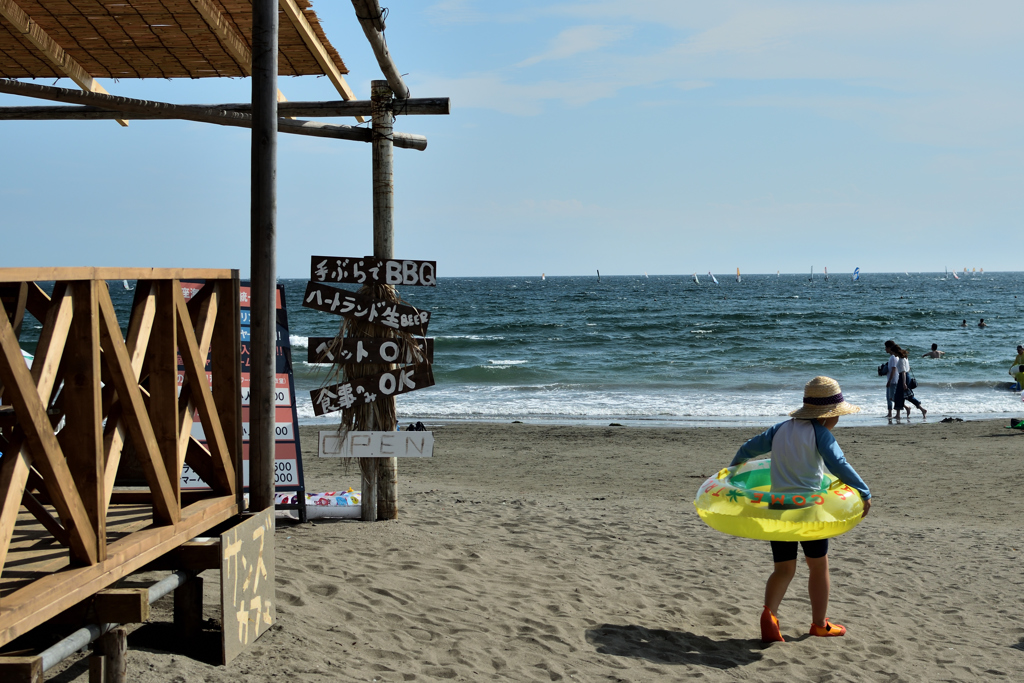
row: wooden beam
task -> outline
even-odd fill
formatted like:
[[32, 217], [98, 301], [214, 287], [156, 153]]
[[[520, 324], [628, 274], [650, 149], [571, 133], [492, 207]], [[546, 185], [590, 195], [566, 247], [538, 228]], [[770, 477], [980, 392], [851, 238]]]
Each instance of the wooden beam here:
[[[326, 49], [313, 30], [302, 11], [294, 0], [279, 0], [280, 6], [294, 27], [298, 32], [318, 63], [344, 100], [356, 100], [355, 95], [333, 61], [327, 53]], [[361, 122], [365, 120], [362, 115], [357, 115], [357, 119]]]
[[[149, 280], [180, 279], [189, 281], [207, 279], [230, 279], [237, 275], [237, 271], [225, 269], [151, 268], [107, 268], [85, 267], [18, 267], [14, 268], [0, 268], [0, 283], [28, 281], [114, 280]], [[29, 312], [39, 319], [36, 311], [33, 307], [33, 295], [30, 287], [29, 300]], [[0, 83], [9, 83], [0, 78]]]
[[10, 683], [42, 683], [44, 679], [42, 664], [42, 658], [39, 654], [32, 656], [0, 656], [0, 680], [6, 681]]
[[97, 592], [94, 598], [95, 618], [98, 623], [111, 623], [124, 624], [141, 623], [147, 621], [150, 616], [149, 588], [122, 588], [120, 589], [107, 589]]
[[352, 0], [356, 15], [371, 46], [380, 68], [396, 97], [400, 99], [407, 99], [411, 96], [409, 89], [402, 79], [400, 72], [392, 59], [383, 34], [385, 28], [383, 18], [383, 13], [377, 0]]
[[[16, 107], [0, 107], [0, 120], [108, 120], [127, 114], [93, 106], [20, 106]], [[372, 111], [372, 102], [368, 100], [330, 100], [326, 101], [278, 101], [278, 115], [291, 117], [306, 116], [330, 117], [369, 116]], [[393, 115], [449, 115], [451, 111], [450, 97], [413, 98], [391, 102]], [[198, 110], [216, 110], [251, 113], [251, 103], [212, 104], [177, 105]], [[164, 120], [177, 118], [167, 113], [156, 112], [152, 113], [134, 113], [131, 117], [141, 120]]]
[[[23, 9], [13, 0], [0, 0], [0, 13], [12, 24], [16, 31], [20, 33], [34, 46], [61, 72], [71, 79], [85, 92], [108, 93], [90, 74], [25, 13]], [[128, 127], [128, 120], [117, 119], [120, 125]]]
[[0, 604], [0, 645], [8, 643], [16, 637], [45, 622], [71, 606], [107, 587], [186, 541], [199, 535], [238, 513], [237, 503], [233, 497], [222, 496], [204, 499], [183, 509], [180, 522], [174, 526], [150, 526], [109, 544], [107, 561], [86, 567], [72, 567], [47, 575], [4, 597]]
[[[71, 536], [71, 546], [75, 555], [90, 564], [97, 561], [97, 538], [87, 511], [61, 448], [54, 434], [44, 404], [21, 355], [20, 349], [6, 316], [0, 316], [0, 378], [11, 392], [10, 398], [18, 417], [20, 430], [24, 430], [25, 441], [32, 456], [22, 456], [37, 465], [43, 474], [51, 498]], [[4, 505], [13, 500], [8, 496]]]
[[[237, 127], [252, 128], [254, 118], [249, 113], [212, 109], [183, 107], [179, 105], [93, 93], [86, 93], [6, 79], [0, 79], [0, 93], [20, 95], [55, 101], [98, 106], [113, 110], [134, 113], [162, 112], [166, 114], [174, 114], [173, 118]], [[371, 142], [371, 132], [365, 128], [277, 118], [276, 128], [280, 132], [302, 135]], [[394, 146], [422, 150], [426, 148], [426, 137], [408, 134], [395, 133]]]
[[147, 362], [149, 369], [149, 416], [162, 462], [153, 462], [154, 469], [162, 467], [170, 486], [169, 517], [156, 516], [164, 524], [177, 524], [180, 507], [180, 469], [178, 465], [178, 435], [177, 334], [177, 309], [175, 305], [175, 295], [181, 296], [180, 283], [176, 280], [157, 281], [157, 308], [150, 341], [147, 347]]
[[[120, 420], [125, 422], [153, 493], [153, 501], [157, 519], [172, 520], [176, 518], [178, 505], [175, 488], [170, 478], [177, 475], [177, 469], [172, 475], [163, 465], [161, 450], [138, 383], [138, 374], [133, 368], [131, 355], [122, 339], [112, 302], [105, 288], [101, 288], [99, 304], [101, 332], [111, 377], [122, 407]], [[109, 493], [104, 489], [104, 503], [109, 500]]]
[[[101, 381], [100, 337], [98, 299], [100, 289], [107, 289], [97, 281], [80, 281], [69, 284], [74, 298], [74, 313], [62, 365], [65, 380], [61, 392], [61, 402], [65, 410], [66, 426], [58, 433], [57, 438], [90, 520], [96, 541], [95, 558], [101, 561], [106, 557], [106, 500], [104, 494], [104, 469]], [[81, 560], [96, 561], [91, 558], [80, 557]]]

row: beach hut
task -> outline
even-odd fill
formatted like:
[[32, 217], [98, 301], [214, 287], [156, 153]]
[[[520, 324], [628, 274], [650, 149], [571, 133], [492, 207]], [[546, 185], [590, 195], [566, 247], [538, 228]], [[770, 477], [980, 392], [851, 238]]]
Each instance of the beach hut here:
[[[75, 268], [12, 268], [1, 271], [0, 380], [3, 387], [0, 427], [0, 646], [92, 597], [93, 604], [120, 605], [107, 622], [129, 621], [148, 611], [148, 601], [109, 597], [106, 588], [134, 570], [172, 555], [194, 570], [206, 551], [184, 546], [241, 512], [241, 434], [238, 347], [238, 271]], [[251, 303], [250, 510], [272, 512], [274, 501], [274, 430], [276, 254], [276, 144], [277, 132], [373, 143], [375, 256], [390, 257], [391, 147], [424, 150], [426, 138], [392, 131], [394, 114], [448, 114], [447, 99], [413, 100], [384, 44], [384, 15], [376, 0], [352, 0], [354, 11], [387, 80], [373, 82], [374, 101], [358, 101], [347, 84], [345, 63], [331, 44], [308, 0], [254, 0], [237, 4], [204, 0], [128, 0], [113, 5], [83, 0], [0, 0], [0, 92], [56, 102], [64, 106], [0, 107], [0, 120], [114, 120], [126, 128], [132, 119], [178, 119], [252, 128]], [[127, 98], [108, 93], [98, 79], [252, 77], [252, 102], [243, 104], [181, 105]], [[133, 502], [152, 512], [145, 524], [118, 525], [111, 512], [119, 501], [108, 483], [125, 437], [110, 436], [124, 426], [142, 457], [150, 484], [149, 495]], [[102, 634], [102, 628], [43, 656], [0, 658], [0, 680], [38, 680], [61, 652], [73, 652]], [[278, 88], [278, 75], [326, 75], [341, 99], [321, 102], [288, 102]], [[120, 334], [103, 281], [140, 280], [127, 338]], [[16, 526], [31, 519], [42, 539], [65, 551], [40, 562], [11, 541]], [[40, 348], [30, 371], [17, 351], [18, 328], [26, 311], [44, 325]], [[203, 464], [212, 483], [210, 495], [185, 497], [176, 483], [186, 458]], [[197, 453], [179, 414], [193, 411], [214, 443]], [[64, 454], [48, 420], [66, 416], [79, 446], [73, 456]], [[65, 394], [64, 406], [50, 403], [54, 388], [66, 368], [78, 368], [76, 391]], [[296, 119], [304, 116], [372, 118], [371, 128]], [[179, 283], [191, 279], [207, 280], [206, 293], [193, 302], [182, 299]], [[177, 397], [175, 349], [183, 356], [191, 399]], [[123, 639], [106, 635], [109, 667], [123, 666]], [[16, 80], [70, 78], [79, 90]], [[207, 347], [214, 358], [213, 384], [202, 371]], [[35, 283], [57, 281], [50, 297]], [[176, 579], [196, 592], [187, 572]], [[4, 568], [19, 566], [17, 581]], [[243, 646], [260, 634], [246, 631]], [[160, 590], [185, 589], [172, 581]]]

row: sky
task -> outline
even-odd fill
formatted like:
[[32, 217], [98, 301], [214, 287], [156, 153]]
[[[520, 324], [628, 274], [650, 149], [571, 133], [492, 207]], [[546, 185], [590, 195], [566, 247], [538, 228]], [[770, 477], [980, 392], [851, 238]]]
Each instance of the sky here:
[[[1007, 1], [762, 1], [608, 0], [566, 2], [444, 0], [392, 3], [387, 21], [388, 46], [414, 97], [451, 97], [452, 115], [399, 117], [394, 130], [427, 135], [427, 151], [395, 149], [395, 257], [436, 260], [443, 276], [728, 273], [821, 272], [869, 272], [962, 270], [1019, 271], [1024, 198], [1024, 3]], [[191, 122], [135, 121], [125, 130], [113, 122], [0, 122], [0, 267], [78, 265], [237, 268], [249, 274], [249, 130]], [[278, 158], [278, 275], [306, 278], [311, 254], [357, 256], [372, 253], [371, 157], [366, 143], [280, 135]], [[382, 77], [348, 1], [312, 0], [327, 34], [350, 70], [347, 80], [361, 100], [369, 97], [369, 81]], [[249, 79], [100, 81], [113, 94], [179, 103], [243, 102], [250, 99]], [[282, 76], [278, 85], [290, 101], [339, 99], [328, 78]], [[46, 103], [0, 94], [0, 107]]]

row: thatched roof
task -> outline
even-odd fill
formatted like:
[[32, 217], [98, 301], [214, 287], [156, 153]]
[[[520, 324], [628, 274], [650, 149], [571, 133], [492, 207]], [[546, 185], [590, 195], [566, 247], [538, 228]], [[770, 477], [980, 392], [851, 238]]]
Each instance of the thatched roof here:
[[[59, 78], [69, 76], [69, 69], [59, 66], [67, 61], [75, 62], [90, 76], [112, 78], [193, 78], [223, 76], [248, 77], [252, 35], [252, 0], [0, 0], [0, 76], [8, 78]], [[340, 56], [330, 44], [308, 0], [289, 0], [280, 4], [291, 7], [291, 14], [280, 10], [279, 53], [279, 75], [322, 75], [333, 69], [342, 74], [348, 72]]]

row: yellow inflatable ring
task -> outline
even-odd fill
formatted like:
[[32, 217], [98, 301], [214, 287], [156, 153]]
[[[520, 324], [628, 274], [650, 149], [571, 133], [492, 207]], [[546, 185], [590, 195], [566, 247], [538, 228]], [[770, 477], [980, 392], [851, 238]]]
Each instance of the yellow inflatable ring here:
[[694, 504], [701, 519], [712, 528], [731, 535], [761, 540], [794, 541], [819, 540], [839, 535], [855, 527], [862, 520], [863, 504], [860, 494], [827, 472], [818, 491], [802, 493], [773, 493], [770, 489], [770, 459], [746, 461], [738, 466], [725, 468], [705, 481], [699, 489]]

